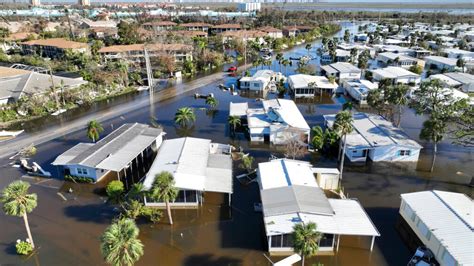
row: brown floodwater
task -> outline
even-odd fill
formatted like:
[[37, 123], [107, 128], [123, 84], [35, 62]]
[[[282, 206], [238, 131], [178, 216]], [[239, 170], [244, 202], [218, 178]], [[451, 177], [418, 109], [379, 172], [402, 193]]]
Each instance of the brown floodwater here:
[[[342, 183], [348, 196], [359, 200], [382, 235], [376, 239], [373, 252], [369, 251], [370, 244], [368, 239], [350, 237], [342, 238], [339, 252], [334, 256], [317, 256], [307, 260], [307, 265], [318, 262], [328, 265], [405, 265], [414, 250], [403, 239], [397, 226], [400, 194], [415, 191], [438, 189], [465, 193], [472, 197], [473, 189], [468, 185], [474, 172], [474, 150], [453, 145], [446, 139], [439, 146], [439, 152], [433, 173], [426, 172], [430, 168], [432, 147], [428, 142], [419, 142], [424, 146], [418, 164], [408, 164], [368, 163], [364, 165], [346, 165]], [[0, 265], [104, 265], [99, 248], [99, 237], [118, 213], [116, 208], [105, 203], [103, 184], [93, 185], [72, 185], [57, 178], [47, 179], [24, 177], [18, 169], [11, 167], [9, 160], [0, 160], [0, 188], [19, 178], [32, 183], [32, 191], [38, 194], [38, 206], [29, 216], [33, 236], [39, 249], [33, 257], [22, 257], [15, 254], [14, 243], [18, 238], [26, 238], [26, 232], [21, 218], [0, 215]], [[257, 183], [243, 185], [235, 180], [232, 206], [228, 207], [224, 198], [220, 194], [206, 193], [203, 207], [187, 210], [173, 210], [174, 226], [168, 226], [166, 215], [158, 225], [138, 220], [141, 239], [145, 246], [145, 254], [136, 265], [271, 265], [264, 256], [266, 245], [262, 214], [254, 211], [253, 204], [260, 201]], [[190, 135], [196, 137], [209, 138], [216, 142], [229, 143], [241, 147], [255, 157], [257, 162], [267, 161], [271, 156], [282, 157], [282, 149], [263, 144], [250, 144], [242, 132], [231, 138], [227, 122], [229, 103], [247, 101], [256, 106], [260, 104], [252, 95], [233, 96], [228, 92], [219, 90], [217, 84], [222, 83], [228, 86], [236, 82], [236, 77], [226, 77], [224, 81], [216, 82], [195, 91], [202, 94], [214, 93], [220, 103], [215, 112], [206, 111], [204, 100], [195, 100], [191, 92], [163, 101], [156, 97], [152, 107], [148, 106], [103, 122], [106, 135], [120, 124], [127, 122], [149, 123], [151, 116], [164, 127], [168, 138]], [[56, 171], [50, 164], [56, 156], [81, 141], [88, 141], [83, 131], [78, 131], [38, 145], [38, 153], [33, 159], [56, 176]], [[341, 108], [345, 98], [325, 96], [309, 101], [296, 101], [309, 126], [322, 125], [322, 114], [337, 113]], [[184, 130], [175, 127], [173, 121], [175, 110], [184, 106], [195, 107], [197, 119], [194, 127]], [[418, 136], [424, 118], [416, 115], [409, 109], [404, 109], [402, 126], [411, 137], [419, 141]], [[308, 154], [303, 158], [320, 167], [337, 167], [337, 161], [315, 154]], [[125, 97], [116, 101], [133, 101], [147, 99], [147, 92]], [[306, 55], [305, 48], [296, 48], [285, 55]], [[239, 174], [241, 170], [235, 166], [235, 174]], [[74, 193], [66, 192], [71, 185]], [[38, 125], [38, 129], [48, 122], [42, 122]], [[273, 94], [267, 94], [268, 98], [277, 97]], [[283, 258], [272, 257], [273, 262]]]

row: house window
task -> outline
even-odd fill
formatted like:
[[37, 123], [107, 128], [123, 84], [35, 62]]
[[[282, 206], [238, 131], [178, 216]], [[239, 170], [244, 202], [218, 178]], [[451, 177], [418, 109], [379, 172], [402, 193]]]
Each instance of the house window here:
[[319, 242], [319, 246], [322, 247], [333, 247], [334, 234], [323, 234]]
[[279, 247], [277, 248], [281, 247], [281, 235], [273, 235], [275, 236], [271, 236], [271, 247]]
[[88, 173], [87, 169], [81, 168], [77, 168], [77, 173], [81, 175], [87, 175]]
[[291, 234], [284, 234], [282, 237], [282, 247], [293, 247], [293, 235]]
[[400, 150], [399, 152], [399, 156], [410, 156], [410, 150]]

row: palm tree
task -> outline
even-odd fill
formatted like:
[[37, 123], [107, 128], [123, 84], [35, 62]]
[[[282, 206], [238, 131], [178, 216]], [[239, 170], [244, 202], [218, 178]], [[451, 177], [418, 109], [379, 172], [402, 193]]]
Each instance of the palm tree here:
[[34, 193], [28, 195], [28, 191], [30, 184], [26, 182], [19, 180], [20, 181], [15, 181], [10, 184], [5, 188], [3, 190], [0, 196], [0, 200], [3, 204], [3, 209], [5, 214], [19, 217], [23, 217], [24, 223], [27, 231], [28, 237], [32, 247], [35, 247], [31, 233], [28, 220], [27, 213], [32, 212], [37, 205], [37, 195]]
[[402, 113], [402, 107], [408, 103], [408, 97], [407, 95], [410, 89], [407, 85], [393, 85], [395, 86], [391, 86], [389, 90], [387, 99], [389, 103], [397, 106], [398, 112], [397, 110], [398, 116], [398, 118], [396, 126], [400, 128]]
[[232, 127], [232, 131], [235, 131], [235, 128], [239, 125], [241, 124], [241, 119], [237, 116], [229, 116], [228, 118], [228, 122]]
[[314, 149], [321, 150], [323, 147], [325, 143], [324, 142], [324, 133], [323, 129], [319, 126], [314, 126], [311, 130], [313, 136], [312, 140], [312, 144]]
[[279, 52], [278, 54], [277, 52], [276, 59], [279, 65], [279, 72], [283, 71], [282, 70], [281, 67], [282, 69], [282, 60], [284, 60], [283, 53]]
[[293, 246], [294, 252], [300, 254], [302, 259], [302, 265], [304, 265], [304, 261], [306, 256], [312, 256], [316, 254], [319, 248], [318, 243], [321, 237], [321, 233], [317, 232], [317, 225], [311, 222], [305, 225], [301, 223], [296, 224], [293, 228], [294, 232], [293, 233]]
[[137, 262], [143, 254], [143, 243], [138, 239], [139, 231], [133, 219], [124, 218], [116, 221], [109, 226], [101, 237], [101, 242], [100, 246], [102, 254], [106, 263], [116, 266], [121, 266], [123, 265], [130, 266]]
[[456, 63], [457, 67], [458, 67], [462, 68], [462, 72], [464, 73], [465, 64], [465, 60], [463, 58], [459, 58]]
[[292, 62], [288, 59], [283, 59], [281, 63], [285, 68], [285, 76], [287, 76], [287, 65], [288, 67], [291, 63]]
[[350, 101], [346, 101], [342, 106], [342, 110], [344, 111], [348, 110], [349, 112], [353, 112], [352, 111], [354, 107], [353, 102], [349, 100]]
[[192, 108], [188, 107], [181, 107], [183, 108], [179, 108], [175, 114], [175, 118], [174, 119], [175, 123], [185, 127], [187, 126], [196, 120], [196, 117], [194, 112]]
[[87, 129], [87, 134], [88, 138], [95, 142], [99, 139], [100, 135], [104, 130], [102, 126], [99, 122], [95, 120], [91, 120], [88, 124]]
[[311, 43], [307, 43], [309, 44], [306, 44], [305, 49], [307, 50], [308, 56], [309, 58], [310, 54], [310, 50], [312, 49], [312, 47]]
[[175, 187], [175, 183], [173, 175], [169, 172], [164, 171], [159, 173], [155, 176], [155, 180], [150, 191], [150, 197], [154, 200], [161, 201], [165, 202], [170, 223], [172, 226], [173, 222], [169, 203], [175, 200], [178, 194], [179, 190]]
[[218, 106], [219, 102], [215, 97], [210, 96], [206, 98], [206, 104], [210, 106], [212, 109]]
[[[343, 167], [344, 163], [346, 146], [346, 140], [347, 134], [351, 133], [353, 129], [352, 125], [353, 119], [351, 113], [348, 111], [340, 111], [336, 116], [336, 117], [333, 128], [338, 133], [342, 140], [343, 137], [343, 144], [342, 155], [340, 156], [341, 160], [340, 167], [340, 180], [342, 180]], [[341, 151], [341, 147], [339, 147], [340, 152]]]

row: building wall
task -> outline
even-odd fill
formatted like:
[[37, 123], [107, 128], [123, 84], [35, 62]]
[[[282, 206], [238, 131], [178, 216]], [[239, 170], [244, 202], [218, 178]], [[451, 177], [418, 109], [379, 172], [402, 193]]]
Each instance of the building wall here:
[[[394, 145], [388, 146], [381, 146], [371, 149], [369, 153], [369, 158], [373, 161], [397, 161], [414, 162], [418, 161], [420, 149], [417, 149], [400, 146]], [[410, 155], [403, 155], [404, 151], [408, 151]]]
[[435, 256], [436, 260], [440, 263], [441, 266], [453, 266], [458, 265], [454, 258], [452, 256], [435, 236], [430, 231], [423, 222], [419, 218], [406, 202], [402, 198], [401, 205], [399, 211], [400, 214], [414, 232], [423, 243], [427, 247], [432, 251]]
[[[64, 166], [64, 169], [68, 169], [70, 173], [70, 175], [80, 177], [86, 177], [94, 179], [95, 181], [99, 180], [102, 175], [106, 174], [106, 171], [102, 170], [98, 170], [94, 168], [78, 165], [68, 165]], [[84, 172], [85, 169], [85, 174]]]
[[320, 188], [327, 190], [334, 190], [338, 189], [339, 181], [339, 175], [335, 174], [325, 174], [317, 173], [317, 182]]
[[358, 73], [339, 73], [339, 79], [342, 80], [360, 80], [361, 78], [361, 74], [360, 72]]

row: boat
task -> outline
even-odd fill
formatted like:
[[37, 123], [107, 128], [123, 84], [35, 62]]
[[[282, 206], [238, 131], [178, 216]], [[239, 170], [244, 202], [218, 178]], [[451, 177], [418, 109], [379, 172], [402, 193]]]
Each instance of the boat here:
[[418, 247], [413, 256], [408, 263], [407, 266], [439, 266], [439, 265], [436, 261], [433, 253], [429, 248], [422, 246]]

